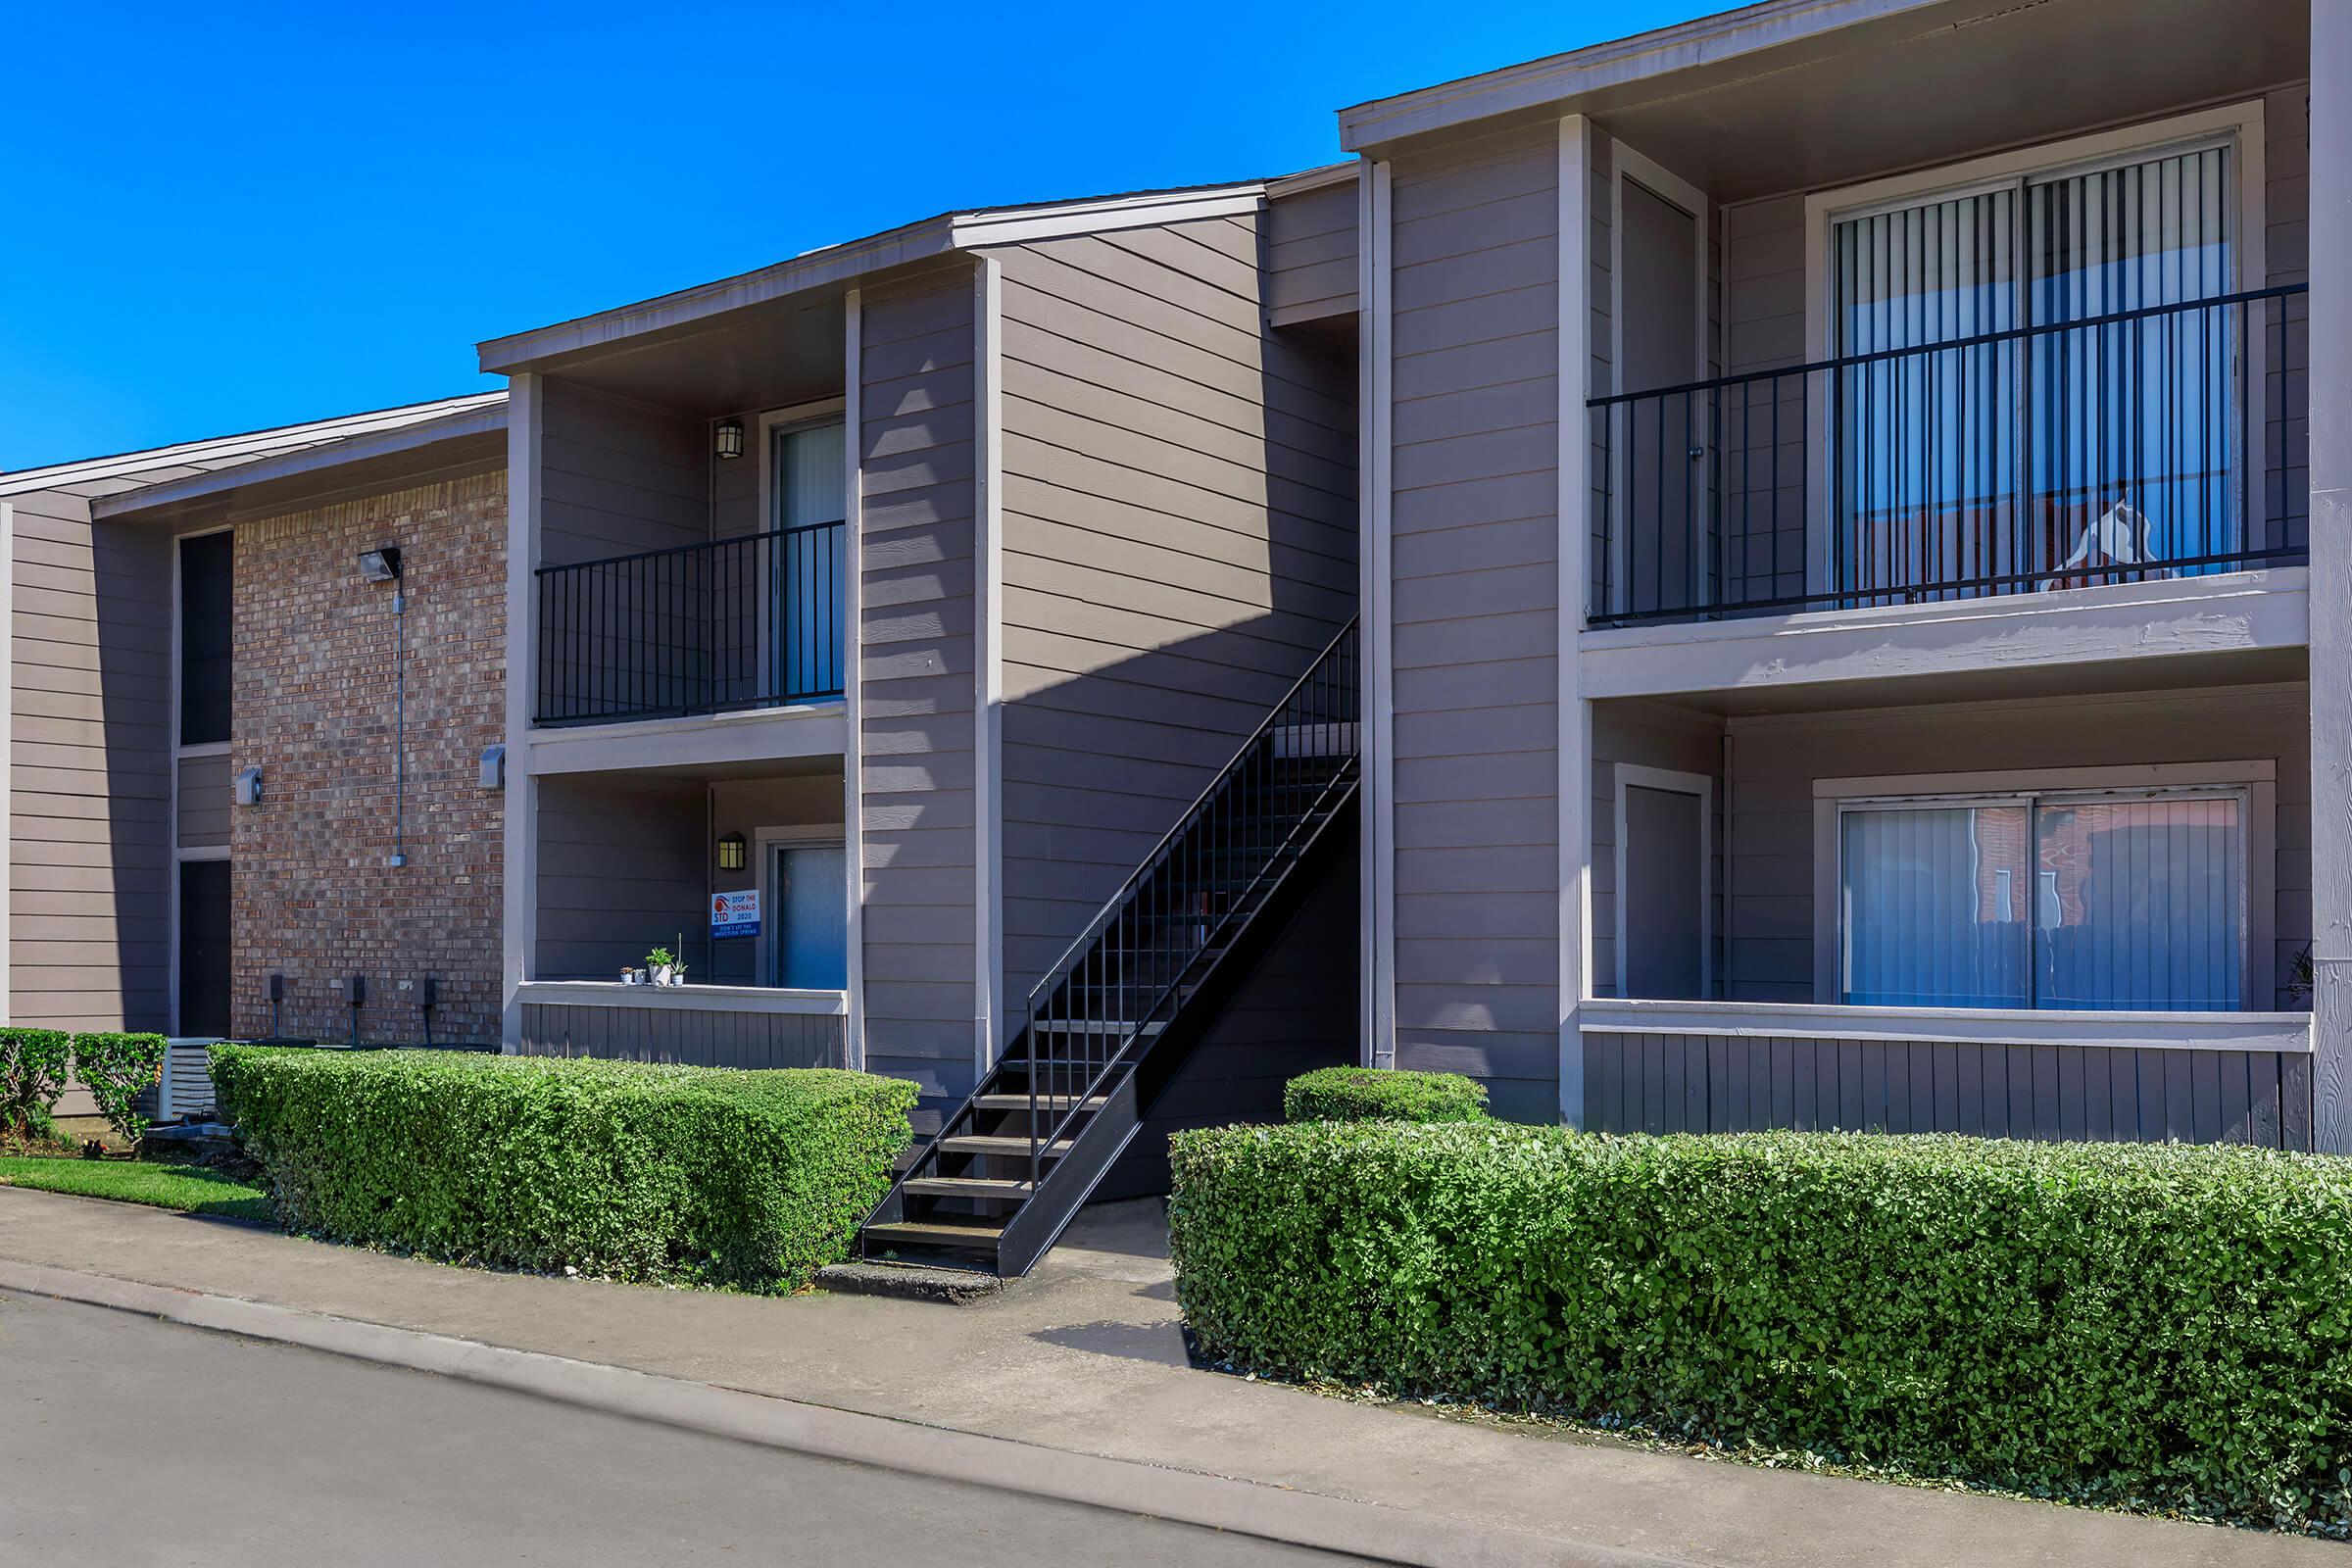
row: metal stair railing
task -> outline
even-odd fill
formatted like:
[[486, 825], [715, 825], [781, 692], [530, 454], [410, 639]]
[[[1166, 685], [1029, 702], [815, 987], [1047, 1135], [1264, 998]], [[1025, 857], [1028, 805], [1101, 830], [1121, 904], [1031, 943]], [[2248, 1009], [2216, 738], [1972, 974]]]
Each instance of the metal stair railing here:
[[[1357, 755], [1359, 729], [1358, 622], [1351, 618], [1027, 995], [1026, 1058], [1030, 1193], [1040, 1191], [1045, 1151], [1056, 1145], [1142, 1038], [1171, 1017], [1193, 967], [1254, 908], [1254, 900], [1343, 788]], [[1049, 1127], [1040, 1114], [1057, 1108]]]

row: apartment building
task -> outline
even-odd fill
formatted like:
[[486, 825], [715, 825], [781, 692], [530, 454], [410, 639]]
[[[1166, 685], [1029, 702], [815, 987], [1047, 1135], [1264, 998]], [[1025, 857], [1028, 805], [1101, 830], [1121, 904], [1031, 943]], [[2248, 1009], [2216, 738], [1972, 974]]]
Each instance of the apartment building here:
[[[1344, 111], [1347, 164], [1272, 180], [950, 214], [693, 289], [480, 344], [506, 395], [13, 477], [16, 633], [10, 996], [20, 1017], [395, 1036], [350, 1003], [409, 1009], [431, 977], [448, 1026], [522, 1052], [887, 1071], [924, 1087], [923, 1152], [867, 1230], [868, 1250], [1025, 1268], [1086, 1197], [1150, 1189], [1168, 1127], [1268, 1112], [1285, 1076], [1330, 1059], [1470, 1072], [1504, 1115], [1615, 1131], [1806, 1126], [2352, 1147], [2341, 1092], [2352, 843], [2324, 804], [2352, 776], [2340, 467], [2352, 333], [2309, 268], [2352, 220], [2352, 22], [2305, 0], [1779, 0]], [[108, 852], [53, 803], [103, 797]], [[684, 986], [637, 984], [655, 947], [683, 961]], [[225, 960], [185, 944], [232, 909]]]

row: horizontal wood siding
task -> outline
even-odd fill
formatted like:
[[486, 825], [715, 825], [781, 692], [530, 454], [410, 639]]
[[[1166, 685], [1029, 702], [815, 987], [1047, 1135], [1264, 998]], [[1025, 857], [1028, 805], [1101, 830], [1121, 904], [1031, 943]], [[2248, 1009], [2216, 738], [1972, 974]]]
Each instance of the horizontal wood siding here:
[[532, 979], [613, 980], [623, 966], [643, 966], [646, 953], [655, 946], [677, 948], [682, 934], [685, 959], [696, 976], [709, 973], [707, 791], [694, 780], [561, 775], [544, 776], [538, 784], [538, 919]]
[[1275, 198], [1268, 203], [1264, 232], [1264, 307], [1269, 319], [1279, 325], [1352, 315], [1358, 308], [1358, 182], [1351, 180]]
[[1544, 1122], [1557, 1118], [1557, 135], [1549, 122], [1397, 160], [1393, 176], [1394, 742], [1396, 1065], [1468, 1072], [1488, 1081], [1498, 1113]]
[[866, 294], [861, 308], [860, 402], [862, 700], [855, 742], [860, 749], [866, 1062], [869, 1069], [913, 1078], [930, 1097], [960, 1097], [972, 1087], [975, 1055], [974, 564], [974, 306], [972, 270], [963, 267]]
[[1917, 774], [1932, 791], [1934, 775], [1954, 772], [2259, 760], [2276, 761], [2273, 951], [2255, 956], [2248, 1000], [2257, 1007], [2293, 1006], [2286, 990], [2294, 957], [2311, 939], [2311, 796], [2308, 698], [2300, 686], [2204, 690], [1732, 721], [1729, 998], [1764, 1002], [1835, 1002], [1814, 994], [1815, 858], [1837, 848], [1814, 843], [1814, 779]]
[[[169, 910], [172, 897], [171, 671], [172, 540], [159, 528], [92, 522], [84, 496], [45, 492], [14, 497], [14, 602], [10, 627], [13, 685], [10, 926], [16, 956], [10, 975], [12, 1021], [23, 1025], [76, 1029], [165, 1029], [169, 1020]], [[77, 1093], [62, 1109], [77, 1112], [84, 1097]], [[119, 481], [87, 487], [96, 492], [126, 487]]]
[[1588, 1032], [1586, 1038], [1586, 1102], [1591, 1130], [1617, 1133], [1740, 1132], [1777, 1129], [1955, 1134], [2048, 1141], [2224, 1142], [2301, 1151], [2312, 1149], [2311, 1056], [2282, 1053]]
[[1004, 923], [1008, 1034], [1026, 993], [1354, 612], [1355, 451], [1352, 364], [1263, 324], [1254, 220], [1221, 219], [1042, 242], [1003, 251]]
[[519, 1054], [526, 1055], [594, 1057], [749, 1069], [838, 1067], [845, 1066], [844, 1020], [840, 1016], [696, 1010], [670, 1005], [637, 1008], [594, 1004], [527, 1004], [522, 1006]]
[[544, 564], [566, 564], [699, 542], [710, 536], [708, 424], [700, 418], [614, 397], [552, 377], [546, 381], [541, 484], [541, 558]]
[[182, 848], [225, 847], [230, 843], [231, 760], [227, 754], [179, 758], [176, 761], [177, 785], [177, 844]]

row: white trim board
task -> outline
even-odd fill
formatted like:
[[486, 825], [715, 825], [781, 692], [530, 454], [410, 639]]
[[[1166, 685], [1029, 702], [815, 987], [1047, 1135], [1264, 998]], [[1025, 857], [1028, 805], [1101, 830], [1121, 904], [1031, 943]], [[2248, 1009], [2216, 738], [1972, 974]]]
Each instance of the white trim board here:
[[845, 393], [843, 415], [845, 445], [845, 560], [843, 568], [844, 706], [843, 768], [848, 956], [845, 1062], [852, 1070], [865, 1067], [863, 910], [864, 902], [862, 790], [862, 292], [853, 287], [845, 296]]
[[502, 832], [502, 1045], [512, 1054], [521, 1040], [520, 993], [535, 964], [537, 917], [537, 760], [532, 752], [532, 705], [537, 676], [536, 569], [539, 561], [541, 507], [540, 495], [544, 386], [539, 375], [524, 373], [512, 378], [509, 402], [509, 498], [507, 542], [505, 747], [507, 762]]
[[975, 401], [978, 413], [974, 557], [976, 572], [974, 629], [974, 808], [975, 1075], [984, 1077], [997, 1058], [1010, 1010], [1004, 1005], [1002, 845], [1003, 563], [1002, 264], [994, 255], [983, 255], [975, 271]]
[[1360, 1021], [1365, 1037], [1362, 1060], [1370, 1067], [1396, 1066], [1396, 932], [1394, 778], [1393, 548], [1394, 404], [1393, 391], [1392, 168], [1374, 161], [1359, 188], [1359, 387], [1362, 459], [1359, 626], [1364, 746], [1360, 768], [1362, 797], [1360, 874]]
[[1556, 714], [1555, 718], [1557, 1103], [1560, 1122], [1572, 1128], [1585, 1125], [1584, 1048], [1578, 1002], [1589, 991], [1592, 965], [1591, 906], [1592, 713], [1584, 689], [1580, 644], [1587, 609], [1591, 446], [1585, 410], [1591, 382], [1590, 186], [1593, 126], [1581, 114], [1559, 120], [1555, 186], [1558, 244], [1555, 470]]
[[1614, 819], [1614, 898], [1615, 988], [1620, 997], [1627, 995], [1630, 946], [1627, 929], [1628, 894], [1627, 851], [1629, 842], [1628, 790], [1635, 787], [1696, 797], [1699, 804], [1698, 892], [1701, 993], [1710, 997], [1715, 993], [1713, 884], [1715, 787], [1711, 776], [1620, 762], [1612, 764]]
[[2100, 1012], [2000, 1008], [1907, 1008], [1791, 1004], [1666, 1002], [1587, 999], [1584, 1025], [1586, 1032], [1718, 1037], [2157, 1049], [2258, 1051], [2304, 1054], [2311, 1051], [2310, 1015], [2299, 1012]]
[[840, 698], [817, 703], [730, 713], [529, 730], [525, 748], [509, 750], [510, 764], [519, 754], [526, 771], [534, 775], [822, 759], [845, 754], [848, 737], [847, 706]]
[[592, 981], [529, 981], [518, 986], [516, 1004], [551, 1004], [670, 1009], [676, 1011], [844, 1016], [848, 1011], [847, 992], [690, 984], [670, 987]]

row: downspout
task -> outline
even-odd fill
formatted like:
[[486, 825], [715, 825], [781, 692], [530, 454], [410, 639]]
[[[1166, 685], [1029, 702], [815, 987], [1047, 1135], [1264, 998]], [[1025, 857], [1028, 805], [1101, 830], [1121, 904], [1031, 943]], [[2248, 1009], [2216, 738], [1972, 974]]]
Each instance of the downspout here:
[[388, 865], [397, 869], [405, 866], [405, 631], [406, 597], [405, 580], [395, 586], [393, 605], [396, 626], [396, 741], [395, 844]]

